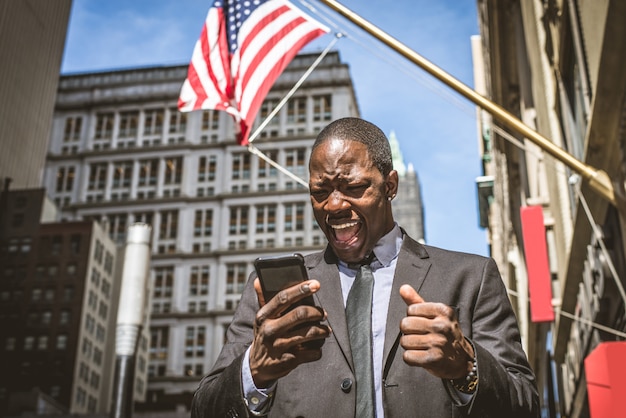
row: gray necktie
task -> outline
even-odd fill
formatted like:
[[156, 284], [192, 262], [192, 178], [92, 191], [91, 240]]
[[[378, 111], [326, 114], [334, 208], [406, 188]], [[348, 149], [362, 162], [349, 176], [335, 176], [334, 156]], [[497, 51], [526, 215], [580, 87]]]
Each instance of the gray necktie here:
[[356, 380], [356, 418], [362, 418], [375, 417], [375, 408], [373, 366], [371, 319], [374, 277], [369, 264], [362, 264], [359, 269], [354, 282], [350, 290], [346, 304], [346, 315]]

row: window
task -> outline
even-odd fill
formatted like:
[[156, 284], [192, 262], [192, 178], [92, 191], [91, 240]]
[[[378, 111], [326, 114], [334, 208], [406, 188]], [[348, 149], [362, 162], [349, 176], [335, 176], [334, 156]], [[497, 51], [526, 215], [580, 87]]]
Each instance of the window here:
[[226, 291], [226, 294], [233, 295], [238, 295], [242, 293], [244, 288], [245, 283], [247, 274], [246, 263], [233, 263], [231, 264], [227, 264]]
[[248, 230], [248, 206], [236, 206], [230, 208], [229, 235], [246, 234]]
[[162, 109], [153, 109], [145, 112], [144, 127], [144, 135], [160, 135], [163, 130], [163, 115], [164, 113]]
[[204, 156], [199, 158], [198, 172], [198, 176], [197, 178], [198, 182], [214, 181], [216, 177], [216, 172], [217, 158], [215, 155], [211, 155], [207, 157]]
[[113, 179], [112, 188], [129, 188], [131, 184], [132, 177], [133, 165], [132, 161], [120, 161], [114, 163], [113, 170]]
[[276, 228], [276, 212], [277, 204], [270, 204], [268, 205], [260, 205], [256, 206], [256, 233], [270, 232], [274, 232]]
[[35, 339], [35, 337], [33, 336], [26, 336], [24, 339], [24, 347], [23, 345], [24, 350], [32, 350], [34, 345]]
[[304, 203], [298, 202], [300, 203], [286, 204], [285, 207], [285, 216], [284, 225], [285, 231], [302, 231], [304, 228]]
[[81, 235], [77, 234], [74, 234], [70, 236], [70, 250], [72, 255], [77, 255], [80, 253], [81, 241]]
[[219, 112], [214, 110], [207, 110], [203, 111], [202, 118], [202, 130], [205, 131], [213, 130], [214, 131], [218, 129], [219, 125]]
[[313, 99], [313, 122], [326, 121], [330, 121], [332, 117], [331, 95], [329, 93], [328, 95], [314, 96]]
[[178, 214], [178, 210], [171, 210], [169, 211], [164, 211], [160, 212], [160, 216], [159, 239], [175, 239], [177, 236]]
[[305, 148], [299, 148], [295, 149], [286, 150], [286, 168], [293, 173], [301, 177], [305, 176]]
[[95, 139], [110, 139], [112, 136], [113, 127], [114, 115], [113, 113], [101, 113], [96, 115]]
[[[109, 235], [112, 240], [118, 243], [124, 243], [126, 238], [127, 228], [127, 214], [123, 213], [118, 214], [110, 214], [106, 215], [106, 219], [108, 223], [109, 227]], [[102, 260], [100, 258], [100, 263]]]
[[120, 113], [119, 127], [118, 138], [136, 138], [137, 134], [138, 122], [139, 115], [138, 111], [128, 111]]
[[15, 350], [16, 346], [16, 338], [14, 337], [7, 337], [5, 341], [5, 350], [7, 351], [11, 351]]
[[206, 326], [199, 326], [195, 327], [186, 327], [185, 352], [185, 357], [203, 357], [205, 353], [206, 331]]
[[195, 210], [194, 233], [194, 237], [210, 237], [212, 234], [212, 227], [213, 209], [208, 209], [204, 210]]
[[65, 126], [64, 133], [63, 142], [74, 142], [80, 140], [80, 136], [82, 125], [82, 117], [78, 117], [68, 117], [65, 122]]
[[46, 350], [48, 347], [48, 336], [44, 335], [40, 336], [39, 336], [37, 340], [37, 349], [40, 350]]
[[167, 359], [168, 351], [169, 328], [166, 326], [159, 326], [157, 327], [151, 327], [150, 332], [151, 336], [150, 341], [150, 359], [163, 360]]
[[37, 301], [41, 300], [42, 293], [42, 289], [38, 288], [34, 288], [31, 292], [31, 300], [33, 301]]
[[192, 266], [190, 275], [189, 284], [189, 296], [207, 295], [209, 286], [209, 268], [208, 264], [203, 266]]
[[71, 314], [69, 310], [61, 310], [59, 316], [59, 324], [62, 325], [66, 325], [70, 323], [70, 316]]
[[181, 183], [183, 166], [183, 161], [182, 157], [172, 157], [165, 160], [165, 171], [164, 184], [169, 185], [178, 185]]
[[289, 100], [287, 107], [287, 123], [302, 123], [306, 121], [306, 97], [297, 97]]
[[88, 191], [104, 191], [106, 186], [107, 170], [107, 163], [94, 163], [89, 166], [89, 170]]
[[187, 119], [187, 114], [180, 111], [175, 107], [169, 109], [170, 115], [169, 132], [170, 134], [175, 133], [180, 133], [184, 134], [186, 129]]
[[[259, 158], [258, 178], [268, 178], [277, 176], [277, 169], [264, 160]], [[267, 157], [273, 161], [277, 161], [277, 156], [278, 154], [276, 150], [269, 150], [264, 152]]]
[[63, 350], [67, 348], [67, 335], [63, 334], [59, 334], [61, 335], [57, 335], [56, 342], [56, 348], [60, 350]]
[[[266, 120], [270, 113], [277, 107], [279, 100], [275, 99], [266, 99], [262, 104], [259, 113], [259, 124]], [[279, 125], [279, 116], [277, 113], [267, 125]]]
[[146, 160], [139, 160], [139, 171], [138, 186], [155, 186], [157, 183], [157, 176], [159, 163], [159, 159], [150, 159]]
[[232, 171], [232, 179], [250, 179], [250, 154], [237, 153], [233, 154]]
[[62, 166], [57, 169], [56, 186], [56, 192], [69, 192], [73, 190], [73, 187], [75, 175], [75, 167], [71, 166], [67, 167]]
[[172, 297], [173, 271], [173, 267], [169, 267], [159, 267], [155, 268], [155, 279], [154, 296], [155, 298], [166, 297]]

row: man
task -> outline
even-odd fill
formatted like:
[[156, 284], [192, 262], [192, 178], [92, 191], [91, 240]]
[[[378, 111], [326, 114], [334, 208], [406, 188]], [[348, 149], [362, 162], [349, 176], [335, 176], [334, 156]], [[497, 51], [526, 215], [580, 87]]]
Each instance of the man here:
[[[311, 203], [316, 220], [329, 241], [326, 251], [306, 256], [305, 263], [310, 280], [287, 289], [267, 302], [263, 299], [258, 280], [252, 275], [227, 334], [227, 341], [213, 370], [201, 382], [192, 403], [192, 417], [243, 417], [247, 416], [294, 417], [465, 417], [539, 417], [538, 396], [533, 375], [522, 349], [517, 324], [496, 266], [492, 259], [423, 246], [406, 235], [393, 219], [391, 201], [397, 193], [398, 183], [387, 138], [375, 125], [357, 118], [344, 118], [331, 123], [316, 138], [309, 163]], [[349, 343], [361, 325], [351, 325], [355, 305], [372, 311], [358, 319], [367, 319], [366, 343]], [[373, 290], [357, 304], [351, 301], [362, 285], [373, 273]], [[318, 307], [304, 306], [288, 309], [293, 303], [312, 294]], [[372, 360], [360, 358], [363, 349], [367, 350]], [[304, 343], [324, 341], [322, 347]]]

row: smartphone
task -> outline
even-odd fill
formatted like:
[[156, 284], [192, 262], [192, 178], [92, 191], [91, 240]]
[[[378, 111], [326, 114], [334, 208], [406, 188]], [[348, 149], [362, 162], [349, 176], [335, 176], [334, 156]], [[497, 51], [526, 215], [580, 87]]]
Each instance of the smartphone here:
[[[260, 281], [263, 293], [266, 303], [270, 301], [277, 293], [300, 282], [308, 280], [307, 270], [304, 264], [304, 257], [298, 253], [288, 255], [257, 258], [254, 262], [254, 266], [258, 277]], [[312, 296], [308, 296], [293, 305], [307, 304], [313, 306], [314, 302]]]

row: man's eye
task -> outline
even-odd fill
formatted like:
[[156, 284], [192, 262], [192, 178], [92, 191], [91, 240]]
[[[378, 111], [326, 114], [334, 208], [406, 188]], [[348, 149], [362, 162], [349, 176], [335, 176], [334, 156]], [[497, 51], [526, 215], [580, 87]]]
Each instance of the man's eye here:
[[328, 194], [326, 191], [322, 190], [314, 190], [310, 192], [311, 196], [316, 200], [320, 201], [325, 199], [328, 195]]

